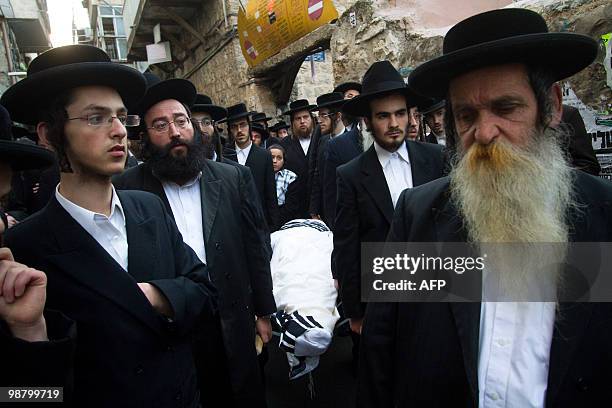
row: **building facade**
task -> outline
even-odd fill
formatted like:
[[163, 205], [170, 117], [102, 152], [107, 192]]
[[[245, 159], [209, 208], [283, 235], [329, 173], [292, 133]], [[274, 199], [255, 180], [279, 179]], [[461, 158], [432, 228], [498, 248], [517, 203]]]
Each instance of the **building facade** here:
[[29, 63], [35, 56], [51, 47], [50, 36], [50, 27], [46, 0], [0, 0], [0, 94], [20, 79], [24, 77]]

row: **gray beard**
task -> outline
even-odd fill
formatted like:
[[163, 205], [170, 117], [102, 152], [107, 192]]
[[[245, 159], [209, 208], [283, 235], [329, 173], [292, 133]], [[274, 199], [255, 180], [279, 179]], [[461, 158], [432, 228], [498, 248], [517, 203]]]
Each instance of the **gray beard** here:
[[463, 217], [469, 240], [479, 246], [481, 254], [487, 253], [485, 289], [485, 300], [535, 301], [554, 300], [560, 284], [560, 264], [564, 259], [567, 251], [568, 227], [566, 220], [567, 210], [574, 205], [572, 190], [573, 180], [572, 171], [557, 140], [558, 135], [547, 132], [534, 132], [531, 144], [524, 148], [509, 146], [508, 157], [520, 157], [502, 171], [480, 168], [474, 171], [466, 160], [467, 154], [455, 165], [450, 175], [452, 200]]

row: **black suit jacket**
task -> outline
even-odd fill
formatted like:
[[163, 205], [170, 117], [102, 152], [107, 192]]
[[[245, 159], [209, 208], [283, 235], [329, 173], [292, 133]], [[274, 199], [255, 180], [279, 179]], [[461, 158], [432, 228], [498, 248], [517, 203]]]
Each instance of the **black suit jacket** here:
[[[361, 407], [423, 406], [440, 407], [478, 407], [478, 365], [480, 314], [480, 303], [370, 303], [367, 308], [362, 334], [358, 400]], [[612, 303], [560, 303], [555, 323], [550, 354], [549, 373], [545, 402], [547, 407], [587, 407], [604, 406], [609, 398], [608, 388], [612, 378], [609, 368], [612, 362], [609, 350], [612, 339]], [[402, 242], [465, 242], [467, 237], [462, 218], [449, 200], [449, 178], [442, 178], [420, 187], [403, 192], [398, 202], [388, 240]], [[571, 227], [570, 242], [610, 242], [612, 238], [612, 186], [607, 182], [576, 170], [575, 192], [580, 204], [579, 210], [570, 212]]]
[[[266, 246], [266, 231], [265, 222], [261, 217], [261, 210], [238, 166], [229, 165], [206, 160], [200, 181], [204, 238], [206, 253], [206, 261], [212, 281], [218, 291], [218, 305], [228, 366], [233, 390], [233, 400], [237, 406], [263, 398], [259, 369], [254, 346], [255, 331], [254, 324], [255, 315], [266, 316], [276, 311], [272, 290], [268, 250]], [[172, 210], [159, 180], [152, 173], [149, 165], [144, 163], [123, 173], [113, 181], [118, 189], [137, 189], [151, 192], [161, 197], [167, 211], [172, 215]]]
[[[68, 214], [54, 197], [44, 209], [11, 229], [5, 238], [17, 261], [46, 272], [48, 279], [46, 308], [61, 312], [76, 323], [77, 331], [74, 365], [74, 393], [71, 400], [74, 406], [108, 407], [123, 406], [195, 407], [199, 402], [190, 336], [200, 315], [206, 310], [211, 313], [211, 296], [214, 292], [205, 267], [190, 248], [183, 243], [176, 226], [158, 198], [145, 192], [118, 192], [124, 210], [128, 242], [128, 268], [127, 272]], [[173, 321], [169, 321], [154, 310], [138, 286], [137, 282], [147, 282], [157, 287], [169, 301], [174, 311]]]
[[309, 209], [309, 214], [321, 216], [321, 220], [325, 220], [325, 216], [323, 204], [323, 182], [325, 169], [324, 164], [325, 159], [324, 156], [326, 146], [331, 139], [330, 134], [319, 136], [315, 155], [314, 151], [310, 158], [311, 180], [311, 193]]
[[360, 142], [360, 134], [358, 129], [355, 125], [352, 130], [346, 132], [330, 140], [326, 145], [324, 149], [322, 193], [322, 201], [324, 217], [324, 221], [333, 232], [334, 227], [336, 208], [337, 192], [336, 169], [341, 165], [347, 163], [364, 152], [363, 151]]
[[[252, 143], [245, 165], [251, 170], [255, 184], [268, 225], [271, 231], [275, 231], [279, 226], [278, 206], [275, 181], [271, 155], [268, 151]], [[227, 147], [224, 151], [224, 156], [238, 163], [236, 151]]]
[[429, 143], [436, 144], [438, 144], [438, 141], [436, 135], [432, 132], [431, 132], [425, 137], [425, 141]]
[[[394, 209], [389, 189], [374, 147], [372, 145], [366, 152], [337, 169], [338, 197], [335, 224], [332, 270], [334, 277], [340, 281], [340, 291], [346, 316], [353, 318], [363, 318], [365, 305], [361, 303], [361, 242], [384, 242], [390, 227]], [[412, 172], [414, 187], [423, 184], [442, 176], [444, 167], [442, 148], [436, 145], [410, 141], [406, 141]]]
[[297, 137], [289, 136], [284, 138], [281, 142], [281, 144], [285, 150], [285, 160], [284, 167], [294, 172], [302, 181], [299, 192], [299, 199], [300, 205], [298, 213], [298, 218], [310, 218], [309, 211], [308, 213], [311, 194], [311, 178], [309, 162], [311, 156], [317, 147], [316, 128], [311, 137], [311, 141], [306, 155]]
[[591, 139], [587, 134], [584, 122], [578, 109], [567, 105], [563, 105], [562, 122], [569, 127], [570, 134], [566, 144], [566, 149], [569, 154], [572, 166], [586, 172], [597, 176], [600, 174], [601, 168], [593, 149]]

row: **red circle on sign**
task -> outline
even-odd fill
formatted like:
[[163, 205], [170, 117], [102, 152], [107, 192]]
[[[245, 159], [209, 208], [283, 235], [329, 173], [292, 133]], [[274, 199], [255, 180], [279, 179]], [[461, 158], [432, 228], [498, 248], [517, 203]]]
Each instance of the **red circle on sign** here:
[[253, 59], [255, 59], [257, 58], [257, 54], [255, 48], [251, 42], [247, 40], [246, 40], [244, 45], [248, 55]]

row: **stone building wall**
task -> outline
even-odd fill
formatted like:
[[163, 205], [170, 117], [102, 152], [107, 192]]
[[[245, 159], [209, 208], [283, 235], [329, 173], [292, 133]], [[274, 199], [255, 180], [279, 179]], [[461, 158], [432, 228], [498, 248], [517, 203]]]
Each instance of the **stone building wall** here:
[[328, 49], [325, 53], [325, 61], [313, 61], [315, 74], [313, 78], [311, 65], [311, 61], [304, 61], [301, 66], [295, 81], [291, 95], [290, 101], [301, 99], [307, 99], [311, 104], [315, 104], [317, 96], [333, 91], [334, 85], [333, 64], [331, 52]]
[[[331, 91], [335, 84], [350, 80], [360, 80], [368, 67], [376, 60], [389, 59], [405, 77], [418, 65], [441, 53], [443, 36], [451, 25], [472, 14], [510, 4], [514, 7], [527, 7], [543, 13], [551, 29], [578, 32], [598, 38], [603, 34], [612, 31], [612, 7], [607, 0], [527, 0], [516, 2], [509, 0], [475, 0], [459, 8], [453, 0], [334, 0], [341, 17], [331, 26], [332, 32], [325, 63], [315, 62], [316, 79], [312, 81], [310, 63], [303, 63], [296, 78], [290, 100], [306, 98], [313, 103], [318, 95]], [[270, 90], [259, 76], [250, 76], [248, 67], [242, 55], [238, 39], [232, 32], [237, 27], [238, 0], [225, 0], [229, 24], [224, 21], [222, 3], [217, 1], [206, 1], [189, 21], [205, 37], [206, 42], [189, 55], [172, 75], [192, 80], [200, 92], [210, 95], [217, 104], [227, 105], [245, 101], [250, 109], [262, 111], [275, 117], [284, 107], [276, 107]], [[597, 62], [568, 81], [581, 101], [595, 109], [612, 101], [612, 92], [605, 84], [606, 73], [601, 63], [603, 52]], [[182, 42], [192, 42], [194, 37], [187, 33], [182, 36]], [[182, 54], [173, 43], [173, 54]], [[355, 26], [349, 19], [354, 12]]]
[[[426, 29], [416, 26], [409, 13], [392, 12], [388, 9], [381, 10], [374, 0], [361, 0], [350, 7], [341, 15], [331, 41], [331, 50], [334, 67], [334, 75], [336, 83], [348, 80], [360, 80], [367, 69], [375, 60], [389, 59], [405, 77], [417, 66], [431, 58], [441, 54], [443, 37], [450, 26]], [[607, 0], [526, 0], [512, 3], [510, 7], [525, 7], [541, 13], [547, 21], [551, 31], [564, 31], [580, 33], [599, 39], [601, 35], [612, 31], [612, 7]], [[603, 104], [612, 102], [612, 91], [606, 85], [606, 73], [602, 64], [604, 54], [602, 50], [595, 63], [568, 80], [576, 95], [587, 105], [597, 109]], [[355, 13], [357, 23], [355, 27], [350, 24], [349, 17], [351, 12]]]

